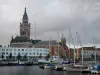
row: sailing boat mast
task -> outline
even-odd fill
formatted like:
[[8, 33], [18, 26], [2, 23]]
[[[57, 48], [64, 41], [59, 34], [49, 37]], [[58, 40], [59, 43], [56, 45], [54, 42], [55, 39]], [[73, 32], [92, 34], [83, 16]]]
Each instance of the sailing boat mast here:
[[35, 24], [35, 48], [36, 46], [36, 22]]
[[72, 36], [70, 29], [69, 28], [69, 32], [71, 36], [71, 37], [74, 47], [74, 66], [75, 64], [75, 43]]
[[96, 63], [96, 47], [94, 45], [95, 53], [94, 51], [95, 55], [95, 65]]
[[76, 33], [76, 43], [77, 49], [76, 47], [77, 53], [76, 52], [77, 56], [76, 58], [78, 59], [78, 42], [77, 31]]
[[35, 41], [36, 39], [36, 22], [35, 24]]
[[[62, 46], [65, 46], [66, 45], [66, 41], [62, 32], [62, 37], [61, 42], [62, 40]], [[64, 51], [64, 54], [67, 59], [67, 57], [66, 52], [64, 48], [63, 47]]]
[[51, 47], [51, 36], [49, 40], [49, 44], [50, 54], [50, 59], [52, 54]]
[[[95, 45], [94, 45], [94, 49], [95, 57], [95, 65], [96, 63], [96, 49]], [[93, 39], [93, 45], [94, 43], [94, 41]]]
[[58, 33], [58, 57], [59, 55], [59, 31]]
[[69, 49], [68, 47], [69, 51], [69, 60], [70, 58], [70, 33], [68, 34], [69, 38]]
[[76, 33], [76, 34], [79, 40], [79, 43], [82, 48], [82, 53], [81, 51], [82, 55], [82, 66], [83, 64], [83, 47], [81, 43], [80, 38], [77, 32]]

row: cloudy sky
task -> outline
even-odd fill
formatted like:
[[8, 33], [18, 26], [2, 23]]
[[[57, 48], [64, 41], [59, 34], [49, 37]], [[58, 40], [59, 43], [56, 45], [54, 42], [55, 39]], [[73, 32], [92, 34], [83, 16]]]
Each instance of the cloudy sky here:
[[10, 40], [13, 34], [14, 38], [17, 35], [19, 35], [19, 31], [20, 23], [22, 19], [22, 16], [24, 12], [24, 8], [26, 7], [27, 8], [28, 18], [29, 16], [29, 21], [31, 24], [31, 38], [35, 39], [35, 22], [36, 24], [36, 39], [49, 40], [51, 36], [52, 38], [50, 39], [58, 39], [58, 35], [57, 32], [59, 32], [61, 38], [61, 34], [63, 33], [67, 40], [68, 43], [68, 30], [70, 27], [74, 40], [75, 40], [77, 36], [76, 37], [76, 33], [77, 31], [81, 39], [82, 37], [83, 39], [83, 41], [81, 41], [85, 44], [90, 43], [100, 43], [100, 0], [0, 0], [0, 44], [6, 45], [9, 44]]

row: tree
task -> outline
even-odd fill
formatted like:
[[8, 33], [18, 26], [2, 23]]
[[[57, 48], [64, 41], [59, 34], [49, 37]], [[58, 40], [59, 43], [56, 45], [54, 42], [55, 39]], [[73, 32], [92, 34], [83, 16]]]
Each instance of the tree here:
[[92, 61], [94, 58], [94, 54], [91, 54]]
[[27, 52], [24, 56], [24, 60], [27, 60]]
[[12, 53], [9, 54], [9, 58], [11, 61], [12, 57]]
[[18, 53], [17, 59], [18, 61], [18, 65], [19, 63], [19, 59], [20, 61], [21, 57], [20, 53]]
[[50, 57], [50, 54], [47, 54], [47, 56], [45, 56], [45, 58], [47, 61]]
[[91, 54], [91, 58], [94, 58], [94, 54]]
[[42, 58], [42, 53], [40, 53], [39, 58]]
[[2, 60], [4, 59], [4, 55], [3, 52], [1, 56]]
[[9, 55], [9, 59], [11, 62], [12, 58], [12, 53], [10, 53]]

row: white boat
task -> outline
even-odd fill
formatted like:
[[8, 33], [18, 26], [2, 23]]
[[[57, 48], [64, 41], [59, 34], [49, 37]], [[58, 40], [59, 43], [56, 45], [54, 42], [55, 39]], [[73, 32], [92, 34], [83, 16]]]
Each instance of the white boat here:
[[89, 67], [82, 69], [82, 71], [80, 72], [85, 73], [90, 73], [91, 69], [91, 66], [87, 66]]
[[66, 66], [64, 66], [61, 64], [56, 64], [55, 66], [51, 67], [52, 70], [63, 71], [67, 70], [66, 69]]
[[66, 67], [66, 70], [69, 72], [81, 72], [82, 70], [82, 68], [75, 68], [68, 66], [70, 67]]
[[98, 74], [100, 72], [96, 70], [91, 70], [91, 73], [94, 74]]
[[42, 64], [49, 63], [51, 62], [51, 60], [40, 59], [39, 58], [38, 63], [44, 63]]

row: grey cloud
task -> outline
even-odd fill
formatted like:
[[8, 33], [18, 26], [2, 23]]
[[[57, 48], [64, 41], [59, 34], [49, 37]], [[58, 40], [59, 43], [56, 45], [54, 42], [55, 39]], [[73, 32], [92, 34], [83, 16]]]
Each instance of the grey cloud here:
[[[81, 42], [86, 43], [91, 43], [92, 40], [95, 40], [95, 43], [100, 43], [100, 38], [99, 32], [100, 25], [99, 27], [100, 15], [100, 1], [96, 0], [41, 0], [20, 0], [16, 1], [12, 1], [7, 3], [0, 1], [1, 4], [4, 5], [8, 5], [13, 4], [10, 6], [14, 6], [11, 8], [15, 10], [13, 11], [12, 9], [12, 12], [10, 7], [9, 14], [5, 12], [7, 17], [5, 17], [5, 14], [1, 15], [6, 18], [1, 18], [0, 25], [0, 36], [3, 36], [0, 41], [0, 44], [5, 44], [9, 42], [12, 35], [13, 34], [14, 36], [18, 34], [19, 34], [19, 27], [21, 19], [23, 14], [24, 9], [25, 5], [27, 8], [27, 12], [29, 17], [29, 21], [31, 24], [31, 38], [34, 38], [35, 34], [34, 32], [35, 27], [34, 25], [36, 22], [36, 30], [37, 34], [36, 34], [38, 39], [48, 40], [51, 35], [52, 37], [52, 39], [57, 39], [57, 32], [60, 32], [60, 36], [61, 38], [61, 33], [65, 33], [64, 34], [66, 37], [68, 42], [68, 29], [70, 28], [73, 35], [74, 40], [75, 38], [75, 32], [78, 32], [81, 38], [83, 33], [83, 40], [85, 40]], [[9, 39], [7, 40], [5, 42], [5, 39]], [[15, 17], [13, 17], [14, 15], [15, 13]], [[11, 16], [11, 17], [8, 16], [12, 15]], [[18, 5], [20, 6], [17, 6]], [[4, 33], [1, 33], [2, 32]]]

